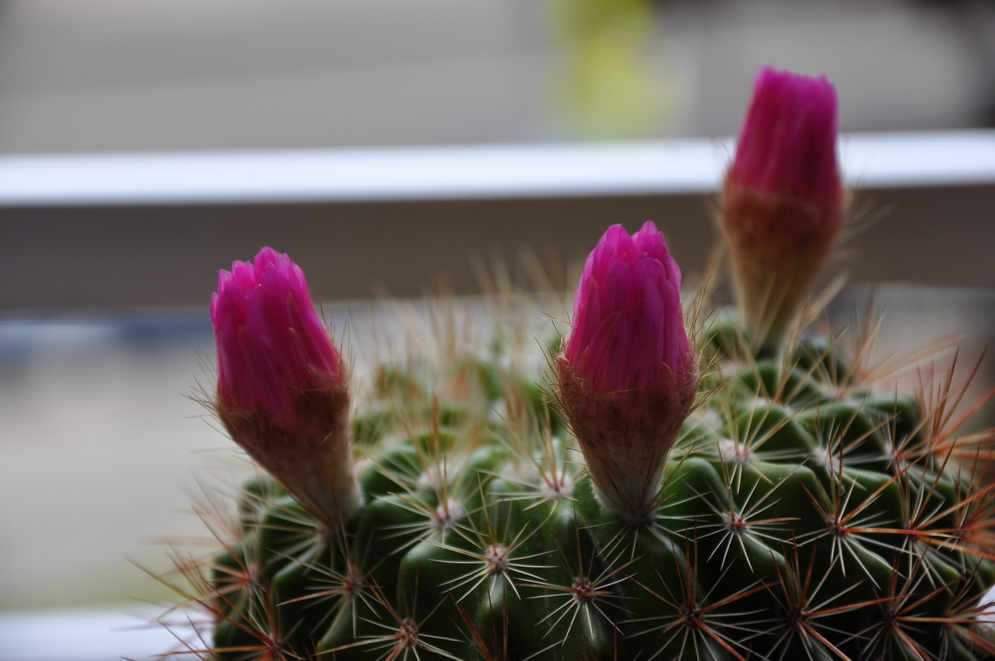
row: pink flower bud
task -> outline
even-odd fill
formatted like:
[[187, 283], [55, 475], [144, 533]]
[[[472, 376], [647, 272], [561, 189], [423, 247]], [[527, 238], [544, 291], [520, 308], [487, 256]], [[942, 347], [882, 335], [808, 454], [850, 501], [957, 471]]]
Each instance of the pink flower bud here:
[[327, 525], [333, 525], [347, 517], [359, 504], [353, 473], [348, 421], [349, 400], [343, 362], [310, 298], [303, 271], [286, 256], [267, 247], [259, 252], [254, 263], [234, 262], [231, 271], [219, 271], [218, 292], [212, 295], [211, 314], [217, 347], [217, 414], [233, 439]]
[[680, 298], [681, 273], [675, 261], [671, 258], [664, 237], [652, 222], [648, 222], [632, 237], [619, 224], [608, 229], [588, 258], [578, 286], [571, 329], [557, 362], [560, 399], [584, 454], [590, 474], [604, 503], [632, 524], [644, 523], [651, 518], [663, 463], [691, 407], [698, 383], [697, 358], [686, 333]]
[[753, 340], [759, 346], [774, 346], [780, 341], [802, 302], [806, 299], [843, 225], [847, 200], [837, 160], [838, 114], [835, 88], [823, 77], [813, 78], [766, 68], [758, 75], [753, 97], [722, 192], [722, 222], [729, 243], [739, 306]]

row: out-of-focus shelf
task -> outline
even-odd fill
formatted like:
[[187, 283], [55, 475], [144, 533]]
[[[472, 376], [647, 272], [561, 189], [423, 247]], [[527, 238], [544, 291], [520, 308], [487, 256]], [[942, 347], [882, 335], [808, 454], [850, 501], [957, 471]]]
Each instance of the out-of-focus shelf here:
[[[41, 206], [102, 206], [273, 203], [312, 203], [541, 198], [714, 193], [735, 143], [730, 138], [631, 143], [494, 145], [398, 148], [111, 154], [0, 157], [0, 207]], [[840, 155], [852, 185], [862, 188], [995, 184], [995, 131], [974, 130], [919, 133], [857, 134], [844, 137]]]
[[0, 612], [0, 657], [5, 661], [105, 661], [122, 658], [144, 661], [159, 658], [167, 651], [184, 649], [177, 637], [192, 634], [193, 629], [189, 627], [182, 631], [183, 614], [178, 613], [170, 617], [178, 625], [174, 633], [153, 620], [163, 612], [145, 607], [121, 606], [121, 608], [103, 607], [12, 612]]
[[[375, 283], [398, 295], [414, 295], [440, 274], [461, 294], [477, 291], [470, 256], [500, 257], [512, 263], [520, 249], [563, 261], [582, 257], [608, 224], [619, 222], [633, 229], [648, 218], [661, 225], [686, 271], [699, 272], [715, 239], [710, 220], [715, 194], [732, 149], [729, 139], [585, 145], [527, 145], [253, 152], [0, 157], [0, 282], [0, 314], [26, 310], [70, 310], [200, 304], [212, 273], [236, 259], [248, 259], [264, 244], [290, 253], [308, 272], [314, 293], [321, 298], [363, 298]], [[995, 286], [990, 247], [995, 239], [995, 130], [927, 133], [848, 135], [842, 141], [841, 156], [849, 181], [857, 190], [857, 221], [850, 247], [847, 269], [856, 281], [895, 281], [937, 285]]]

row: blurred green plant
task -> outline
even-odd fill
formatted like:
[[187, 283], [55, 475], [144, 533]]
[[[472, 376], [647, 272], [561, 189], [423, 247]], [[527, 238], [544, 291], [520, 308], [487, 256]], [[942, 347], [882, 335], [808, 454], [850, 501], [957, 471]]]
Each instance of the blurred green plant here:
[[652, 6], [647, 0], [620, 0], [613, 2], [600, 2], [596, 0], [553, 0], [549, 6], [549, 24], [557, 45], [558, 65], [554, 86], [555, 102], [566, 130], [573, 137], [599, 139], [624, 139], [651, 136], [666, 120], [670, 98], [662, 66], [653, 56], [654, 37], [660, 32]]

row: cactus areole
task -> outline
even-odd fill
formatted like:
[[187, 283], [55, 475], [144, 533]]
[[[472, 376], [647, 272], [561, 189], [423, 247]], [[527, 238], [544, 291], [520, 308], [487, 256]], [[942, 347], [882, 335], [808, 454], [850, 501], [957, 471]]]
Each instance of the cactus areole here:
[[[570, 321], [545, 358], [526, 368], [498, 341], [488, 352], [378, 365], [371, 390], [350, 399], [348, 372], [310, 303], [302, 272], [287, 256], [268, 250], [222, 274], [212, 308], [218, 344], [218, 384], [214, 408], [228, 432], [267, 471], [243, 486], [236, 525], [208, 561], [184, 566], [191, 601], [211, 614], [211, 631], [187, 638], [185, 652], [219, 660], [266, 659], [783, 659], [993, 659], [992, 619], [983, 596], [995, 583], [992, 549], [993, 496], [958, 461], [984, 452], [992, 434], [957, 435], [960, 418], [949, 413], [957, 392], [924, 386], [910, 396], [867, 378], [866, 351], [846, 351], [840, 336], [802, 328], [801, 301], [772, 307], [757, 294], [739, 298], [739, 309], [697, 309], [690, 324], [681, 303], [681, 274], [660, 231], [650, 222], [633, 234], [613, 225], [592, 250], [579, 284]], [[724, 214], [785, 204], [803, 214], [760, 219], [796, 238], [792, 223], [821, 223], [834, 228], [805, 235], [813, 254], [827, 254], [845, 211], [835, 161], [812, 164], [812, 150], [835, 153], [835, 94], [826, 82], [764, 72], [757, 94], [777, 93], [754, 103], [765, 127], [748, 130], [728, 177]], [[749, 218], [723, 218], [735, 278], [755, 278], [756, 246], [736, 238]], [[778, 161], [770, 164], [756, 143], [773, 138]], [[743, 193], [762, 202], [729, 199]], [[762, 285], [736, 282], [739, 291]]]

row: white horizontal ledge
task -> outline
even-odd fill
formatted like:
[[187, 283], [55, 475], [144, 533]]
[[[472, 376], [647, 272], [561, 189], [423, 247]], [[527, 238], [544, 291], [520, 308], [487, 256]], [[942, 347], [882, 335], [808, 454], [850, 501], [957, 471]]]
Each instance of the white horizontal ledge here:
[[48, 157], [17, 157], [0, 160], [0, 204], [87, 204], [419, 200], [563, 196], [602, 194], [636, 194], [665, 190], [713, 190], [723, 148], [720, 143], [695, 142], [591, 146], [531, 145], [348, 149], [335, 150], [214, 152]]
[[[0, 206], [179, 204], [214, 203], [396, 201], [714, 193], [734, 147], [731, 138], [630, 143], [509, 145], [269, 151], [189, 152], [0, 157]], [[995, 131], [960, 131], [950, 132], [845, 135], [841, 142], [842, 165], [851, 183], [862, 188], [995, 183]]]
[[[101, 607], [0, 613], [0, 659], [7, 661], [100, 661], [124, 658], [140, 661], [162, 659], [164, 653], [182, 648], [176, 636], [154, 620], [162, 611], [145, 607], [137, 614], [127, 614], [136, 611], [135, 606], [123, 606], [119, 609], [111, 607]], [[179, 629], [183, 629], [185, 624], [182, 612], [172, 617]], [[181, 654], [175, 658], [195, 658], [195, 655]]]

